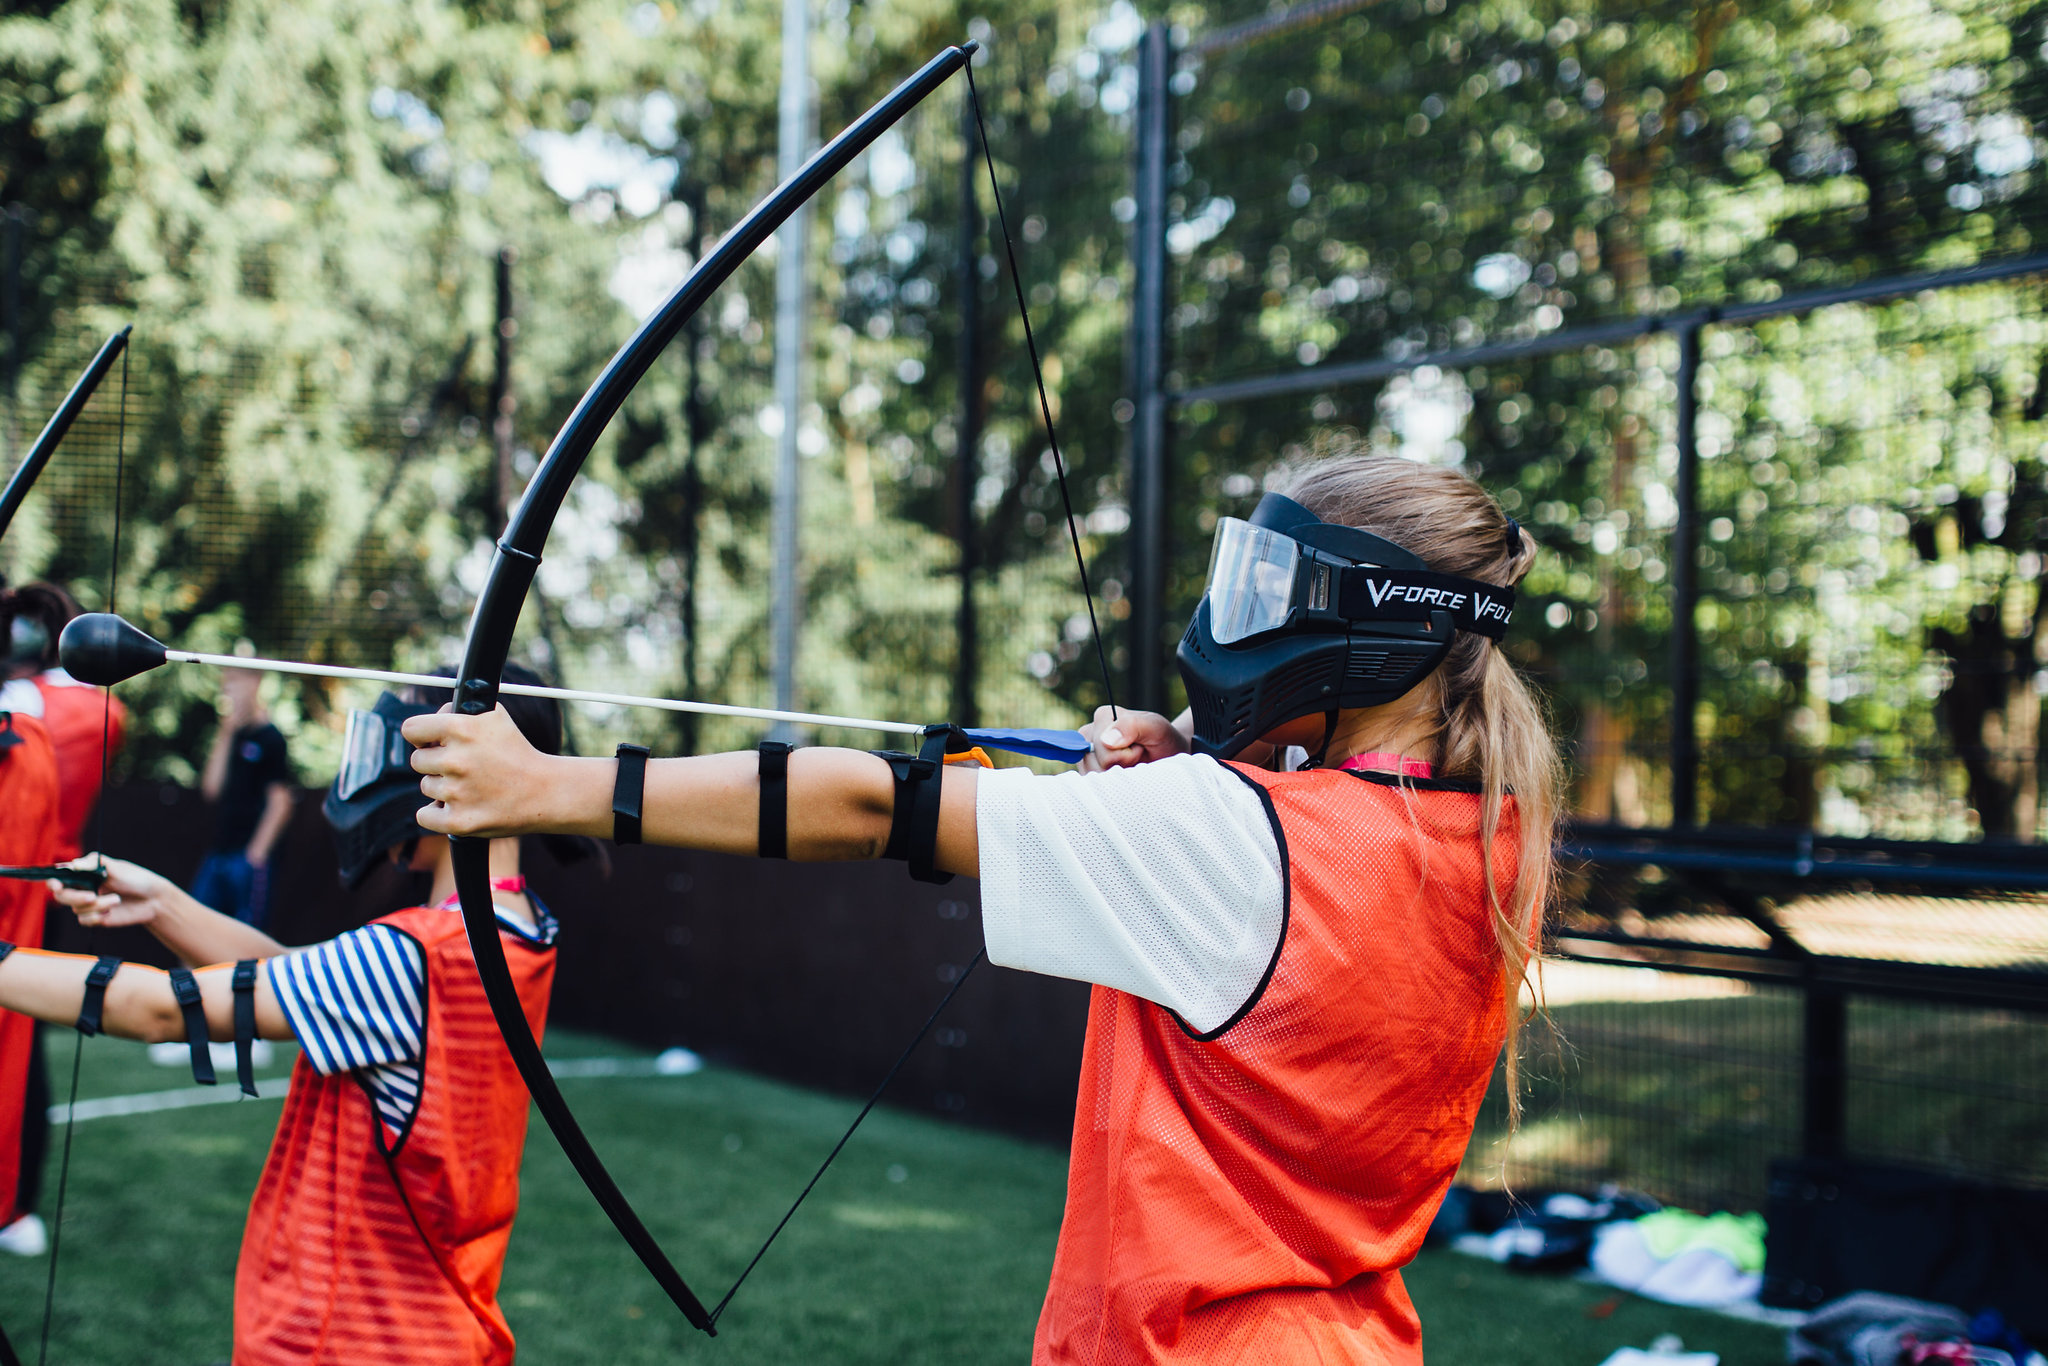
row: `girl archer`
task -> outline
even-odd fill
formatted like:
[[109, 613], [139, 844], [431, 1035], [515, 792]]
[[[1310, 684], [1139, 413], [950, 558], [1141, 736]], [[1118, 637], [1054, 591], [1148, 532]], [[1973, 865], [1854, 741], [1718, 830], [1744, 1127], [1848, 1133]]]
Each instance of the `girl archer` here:
[[[1502, 1044], [1515, 1095], [1519, 1001], [1550, 886], [1558, 759], [1535, 698], [1497, 647], [1536, 545], [1463, 474], [1389, 458], [1354, 455], [1320, 462], [1246, 521], [1221, 520], [1206, 593], [1179, 651], [1191, 713], [1097, 715], [1084, 773], [976, 772], [828, 748], [618, 762], [545, 756], [524, 743], [502, 714], [418, 716], [404, 725], [427, 798], [420, 824], [445, 834], [633, 834], [659, 844], [819, 860], [890, 857], [980, 878], [988, 958], [1004, 966], [1094, 982], [1063, 1226], [1033, 1354], [1039, 1364], [1286, 1360], [1420, 1362], [1421, 1328], [1400, 1279], [1465, 1151]], [[1293, 772], [1274, 760], [1297, 747], [1309, 760]]]

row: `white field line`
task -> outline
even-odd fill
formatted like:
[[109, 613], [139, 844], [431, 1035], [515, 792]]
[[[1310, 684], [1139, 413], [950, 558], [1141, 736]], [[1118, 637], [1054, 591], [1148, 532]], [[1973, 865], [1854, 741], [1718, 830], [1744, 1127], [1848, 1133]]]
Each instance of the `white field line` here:
[[[78, 1101], [74, 1107], [59, 1103], [49, 1107], [48, 1120], [54, 1125], [238, 1102], [245, 1098], [229, 1076], [214, 1088], [198, 1087], [130, 1094]], [[550, 1064], [555, 1077], [565, 1079], [638, 1076], [685, 1075], [699, 1068], [657, 1058], [602, 1058], [572, 1059]], [[287, 1094], [289, 1077], [276, 1077], [257, 1081], [258, 1100], [279, 1100]]]

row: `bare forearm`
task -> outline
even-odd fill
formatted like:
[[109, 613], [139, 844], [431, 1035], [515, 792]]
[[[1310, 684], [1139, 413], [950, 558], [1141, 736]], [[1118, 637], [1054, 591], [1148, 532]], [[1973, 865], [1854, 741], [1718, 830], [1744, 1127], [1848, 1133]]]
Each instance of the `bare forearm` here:
[[[613, 834], [612, 802], [619, 761], [551, 756], [536, 753], [501, 709], [474, 716], [445, 712], [408, 719], [403, 732], [416, 747], [411, 764], [423, 775], [421, 792], [435, 804], [418, 812], [419, 823], [430, 831], [471, 837], [557, 832], [604, 838]], [[889, 763], [866, 752], [821, 747], [799, 750], [788, 759], [786, 808], [789, 857], [812, 861], [874, 858], [885, 849], [895, 814], [895, 781]], [[743, 752], [652, 761], [646, 768], [641, 836], [651, 843], [740, 854], [758, 853], [761, 792], [758, 754]], [[975, 806], [977, 779], [973, 765], [950, 768], [942, 783], [936, 864], [946, 871], [978, 875]]]
[[[59, 1026], [75, 1024], [82, 1008], [86, 979], [96, 960], [90, 957], [19, 948], [0, 963], [0, 1006]], [[187, 1029], [168, 974], [152, 966], [124, 963], [106, 987], [101, 1024], [107, 1034], [149, 1042], [184, 1040]], [[233, 1038], [232, 964], [195, 970], [211, 1038]], [[261, 973], [256, 990], [257, 1033], [264, 1038], [290, 1039], [290, 1030]]]
[[[879, 857], [888, 840], [894, 816], [894, 778], [886, 762], [862, 751], [815, 747], [794, 752], [788, 768], [788, 852], [795, 861], [863, 860]], [[757, 754], [743, 752], [650, 761], [643, 800], [642, 834], [646, 843], [747, 855], [758, 853], [760, 792]], [[613, 834], [612, 802], [618, 763], [609, 759], [549, 759], [547, 828], [605, 839]], [[973, 769], [959, 766], [946, 772], [941, 825], [941, 866], [973, 874]]]
[[181, 889], [172, 888], [162, 894], [154, 917], [146, 924], [151, 933], [188, 965], [223, 963], [239, 959], [269, 957], [289, 951], [287, 947], [255, 927], [203, 905]]
[[[852, 750], [808, 749], [792, 754], [788, 772], [790, 857], [804, 861], [873, 858], [887, 841], [893, 807], [893, 779], [884, 760]], [[649, 843], [741, 854], [756, 854], [759, 840], [759, 787], [757, 754], [743, 752], [650, 761], [647, 770], [643, 803], [642, 836]], [[612, 808], [618, 761], [611, 759], [548, 759], [549, 793], [545, 819], [553, 829], [607, 839], [613, 834]]]

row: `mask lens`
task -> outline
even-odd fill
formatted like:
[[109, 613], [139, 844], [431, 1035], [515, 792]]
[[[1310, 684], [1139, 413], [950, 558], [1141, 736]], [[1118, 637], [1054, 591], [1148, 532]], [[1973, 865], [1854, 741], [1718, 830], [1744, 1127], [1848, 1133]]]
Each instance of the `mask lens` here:
[[348, 717], [344, 734], [342, 759], [335, 785], [336, 795], [345, 802], [395, 769], [405, 767], [409, 756], [409, 746], [398, 729], [383, 716], [373, 711], [353, 710]]
[[1219, 644], [1229, 644], [1284, 625], [1291, 610], [1299, 544], [1288, 536], [1231, 517], [1219, 520], [1212, 558], [1208, 588], [1212, 633]]

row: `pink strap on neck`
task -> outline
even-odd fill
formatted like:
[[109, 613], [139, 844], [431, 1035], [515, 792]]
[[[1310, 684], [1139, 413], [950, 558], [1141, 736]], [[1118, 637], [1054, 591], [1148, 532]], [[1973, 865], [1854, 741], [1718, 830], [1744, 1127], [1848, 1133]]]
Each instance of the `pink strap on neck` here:
[[[510, 894], [520, 894], [526, 891], [527, 883], [523, 875], [516, 875], [512, 877], [492, 879], [490, 884], [492, 891]], [[436, 909], [454, 909], [459, 907], [459, 896], [452, 896], [437, 904]]]
[[1373, 752], [1354, 756], [1338, 766], [1342, 770], [1390, 769], [1405, 777], [1427, 779], [1433, 776], [1432, 764], [1390, 752]]

